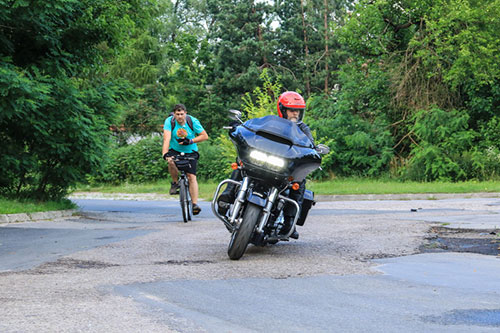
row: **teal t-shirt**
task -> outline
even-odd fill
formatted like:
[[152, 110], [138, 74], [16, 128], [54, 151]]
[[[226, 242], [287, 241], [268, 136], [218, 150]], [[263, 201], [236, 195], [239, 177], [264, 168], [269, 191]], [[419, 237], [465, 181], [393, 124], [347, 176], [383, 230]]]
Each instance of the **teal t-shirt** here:
[[[172, 115], [165, 120], [164, 126], [164, 130], [171, 131], [172, 134], [170, 144], [170, 148], [171, 148], [179, 152], [190, 153], [194, 151], [198, 151], [197, 144], [194, 143], [190, 145], [180, 145], [177, 141], [177, 139], [184, 138], [192, 139], [204, 131], [204, 130], [199, 120], [192, 116], [190, 116], [193, 123], [193, 127], [194, 131], [190, 128], [186, 121], [182, 127], [176, 120], [175, 123], [174, 129], [171, 128], [171, 123]], [[186, 132], [188, 136], [183, 136]]]

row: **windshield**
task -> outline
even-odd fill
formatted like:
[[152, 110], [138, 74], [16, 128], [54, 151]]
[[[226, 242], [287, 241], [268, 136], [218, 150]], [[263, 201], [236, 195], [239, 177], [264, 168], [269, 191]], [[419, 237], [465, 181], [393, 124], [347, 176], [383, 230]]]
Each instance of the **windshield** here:
[[312, 143], [309, 139], [296, 124], [288, 120], [272, 115], [260, 118], [250, 119], [242, 125], [253, 132], [261, 132], [273, 135], [287, 140], [295, 145], [310, 148], [314, 147]]

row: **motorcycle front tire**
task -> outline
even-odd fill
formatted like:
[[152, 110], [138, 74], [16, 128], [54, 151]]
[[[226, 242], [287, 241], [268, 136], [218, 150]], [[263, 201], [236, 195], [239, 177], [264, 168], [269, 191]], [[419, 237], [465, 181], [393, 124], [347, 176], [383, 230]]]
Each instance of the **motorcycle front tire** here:
[[262, 209], [261, 207], [252, 203], [248, 203], [243, 216], [241, 224], [237, 230], [233, 231], [230, 242], [228, 248], [228, 255], [231, 260], [239, 260], [244, 253], [249, 243], [257, 222]]

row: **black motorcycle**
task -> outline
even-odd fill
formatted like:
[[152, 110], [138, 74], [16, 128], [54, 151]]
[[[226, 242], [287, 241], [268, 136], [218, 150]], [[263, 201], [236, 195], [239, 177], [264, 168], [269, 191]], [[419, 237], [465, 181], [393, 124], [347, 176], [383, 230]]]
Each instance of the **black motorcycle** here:
[[[297, 124], [277, 116], [268, 116], [249, 120], [243, 123], [240, 117], [242, 112], [235, 110], [230, 110], [230, 117], [238, 123], [226, 128], [230, 130], [229, 135], [237, 151], [237, 162], [234, 167], [240, 170], [242, 180], [226, 179], [219, 184], [215, 192], [212, 202], [213, 213], [224, 223], [231, 235], [228, 251], [229, 259], [238, 260], [243, 255], [249, 243], [259, 246], [276, 243], [280, 241], [287, 241], [297, 225], [303, 225], [309, 210], [314, 203], [313, 191], [305, 190], [302, 206], [288, 196], [291, 189], [297, 190], [308, 174], [319, 168], [321, 163], [321, 155], [329, 152], [328, 146], [322, 145], [315, 146], [311, 141], [300, 129]], [[231, 183], [237, 187], [235, 199], [226, 215], [221, 215], [217, 209], [219, 194], [223, 186]], [[294, 208], [295, 214], [291, 228], [285, 233], [281, 233], [284, 223], [283, 209], [288, 205]]]

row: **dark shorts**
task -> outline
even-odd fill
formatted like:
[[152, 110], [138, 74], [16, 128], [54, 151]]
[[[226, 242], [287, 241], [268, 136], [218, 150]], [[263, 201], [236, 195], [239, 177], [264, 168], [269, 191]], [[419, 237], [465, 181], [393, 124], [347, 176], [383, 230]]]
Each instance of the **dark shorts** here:
[[[196, 175], [197, 168], [197, 164], [199, 157], [199, 153], [197, 152], [194, 152], [190, 153], [184, 153], [183, 156], [193, 159], [189, 159], [182, 162], [177, 162], [178, 169], [194, 175]], [[181, 153], [173, 149], [169, 149], [168, 154], [168, 156], [182, 156]]]

